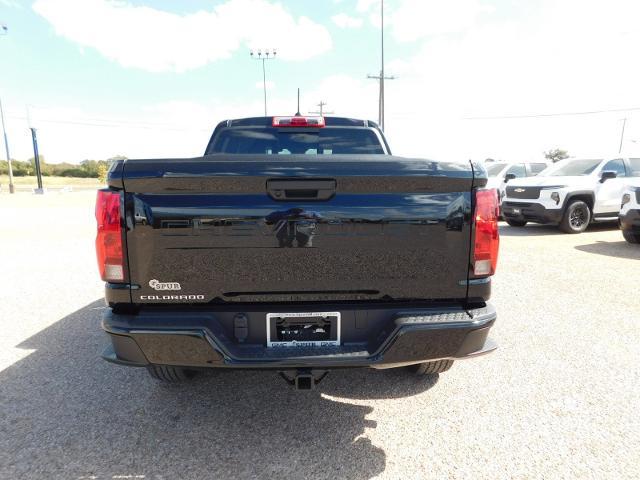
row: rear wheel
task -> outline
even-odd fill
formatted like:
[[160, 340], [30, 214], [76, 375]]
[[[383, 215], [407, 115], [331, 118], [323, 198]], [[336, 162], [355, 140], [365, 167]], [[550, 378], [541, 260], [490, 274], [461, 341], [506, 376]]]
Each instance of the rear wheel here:
[[568, 233], [575, 234], [584, 232], [590, 223], [591, 217], [591, 212], [589, 206], [584, 202], [580, 200], [574, 200], [566, 208], [561, 222], [559, 227], [563, 232]]
[[198, 371], [177, 367], [161, 365], [147, 365], [147, 371], [149, 372], [150, 376], [159, 381], [170, 383], [177, 383], [186, 381], [191, 379], [197, 375]]
[[512, 227], [524, 227], [527, 223], [527, 221], [523, 220], [505, 219], [507, 220], [505, 220], [508, 225]]
[[636, 234], [629, 231], [622, 231], [624, 239], [628, 242], [631, 243], [636, 244], [640, 243], [640, 234]]
[[408, 366], [408, 369], [415, 374], [420, 376], [425, 375], [429, 375], [438, 373], [442, 373], [450, 369], [454, 362], [453, 360], [438, 360], [440, 361], [428, 362], [422, 363]]

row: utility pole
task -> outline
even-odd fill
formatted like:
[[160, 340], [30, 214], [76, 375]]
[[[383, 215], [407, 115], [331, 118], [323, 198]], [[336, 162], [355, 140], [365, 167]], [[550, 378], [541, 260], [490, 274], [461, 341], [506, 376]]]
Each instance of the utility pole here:
[[326, 114], [331, 114], [335, 113], [333, 111], [329, 112], [324, 111], [324, 107], [328, 104], [327, 103], [321, 100], [320, 101], [316, 106], [320, 108], [319, 109], [318, 111], [314, 111], [308, 112], [312, 114], [317, 114], [321, 116], [323, 116]]
[[[3, 108], [1, 98], [0, 100], [0, 116], [2, 125], [6, 157], [8, 166], [9, 186], [9, 191], [11, 194], [15, 193], [15, 189], [13, 181], [13, 175], [12, 166], [9, 148], [8, 139], [6, 131]], [[0, 35], [7, 35], [8, 31], [8, 27], [4, 24], [0, 24]]]
[[38, 187], [36, 193], [40, 194], [44, 193], [42, 181], [40, 162], [38, 148], [37, 139], [36, 128], [30, 127], [32, 138], [33, 147], [34, 153], [34, 160], [36, 172], [37, 182]]
[[27, 105], [27, 119], [29, 128], [31, 132], [34, 155], [34, 161], [36, 173], [37, 181], [37, 188], [35, 191], [36, 194], [44, 194], [42, 179], [41, 168], [38, 148], [36, 128], [32, 125], [29, 107]]
[[627, 119], [628, 118], [624, 118], [623, 121], [621, 135], [619, 149], [619, 154], [623, 153], [622, 152], [624, 138]]
[[15, 193], [15, 189], [13, 181], [13, 177], [12, 166], [7, 135], [6, 130], [2, 105], [1, 98], [0, 101], [0, 115], [2, 122], [3, 134], [4, 138], [5, 150], [8, 167], [9, 185], [9, 191], [11, 194]]
[[384, 130], [385, 124], [385, 86], [384, 84], [385, 80], [393, 80], [397, 77], [391, 76], [385, 76], [385, 70], [384, 66], [385, 62], [384, 53], [384, 0], [381, 0], [381, 67], [379, 75], [367, 75], [367, 78], [371, 79], [375, 79], [379, 81], [379, 107], [378, 122], [381, 129]]
[[264, 102], [264, 116], [267, 117], [267, 101], [266, 80], [266, 76], [265, 61], [275, 59], [277, 54], [277, 49], [266, 49], [263, 51], [262, 49], [258, 49], [255, 53], [254, 50], [250, 50], [250, 55], [252, 59], [258, 60], [262, 60], [263, 80]]

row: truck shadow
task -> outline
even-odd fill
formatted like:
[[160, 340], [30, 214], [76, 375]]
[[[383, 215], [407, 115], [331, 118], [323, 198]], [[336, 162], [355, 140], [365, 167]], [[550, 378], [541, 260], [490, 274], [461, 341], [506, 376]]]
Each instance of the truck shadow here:
[[575, 246], [575, 249], [583, 252], [596, 254], [619, 258], [640, 260], [640, 246], [631, 244], [623, 240], [615, 242], [600, 241], [590, 244]]
[[162, 385], [149, 378], [144, 370], [114, 366], [98, 358], [107, 340], [99, 326], [103, 302], [95, 301], [24, 341], [18, 348], [35, 350], [0, 373], [0, 478], [113, 478], [125, 475], [141, 478], [332, 478], [365, 479], [378, 475], [386, 468], [386, 453], [362, 435], [377, 425], [366, 417], [374, 408], [330, 399], [319, 393], [358, 398], [369, 398], [368, 393], [386, 398], [412, 395], [426, 390], [435, 384], [437, 377], [418, 382], [395, 373], [364, 370], [332, 372], [314, 393], [295, 392], [272, 372], [211, 372], [186, 385]]
[[500, 236], [512, 237], [529, 236], [563, 235], [563, 234], [556, 226], [546, 225], [540, 225], [528, 224], [524, 227], [512, 227], [504, 222], [499, 222], [499, 232]]
[[[568, 235], [561, 231], [557, 226], [551, 225], [528, 224], [524, 227], [512, 227], [504, 222], [500, 222], [499, 227], [499, 232], [501, 236], [509, 237], [534, 236]], [[595, 232], [619, 229], [616, 222], [603, 222], [589, 225], [586, 232]]]

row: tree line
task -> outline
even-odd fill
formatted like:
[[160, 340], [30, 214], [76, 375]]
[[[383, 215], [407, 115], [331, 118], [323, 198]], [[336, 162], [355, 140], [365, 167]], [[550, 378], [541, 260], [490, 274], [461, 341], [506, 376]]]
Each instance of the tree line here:
[[[40, 156], [41, 171], [43, 176], [55, 176], [85, 178], [102, 178], [112, 162], [118, 160], [127, 159], [123, 156], [117, 156], [104, 160], [85, 160], [77, 164], [66, 163], [50, 164], [46, 162], [44, 156]], [[32, 158], [26, 161], [12, 160], [12, 167], [13, 175], [18, 177], [35, 175], [35, 160]], [[0, 175], [8, 175], [8, 164], [5, 159], [0, 162]]]

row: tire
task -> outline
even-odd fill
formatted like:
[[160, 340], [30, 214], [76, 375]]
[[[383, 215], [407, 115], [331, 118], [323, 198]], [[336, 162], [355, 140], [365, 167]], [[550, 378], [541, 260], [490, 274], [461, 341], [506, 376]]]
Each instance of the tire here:
[[450, 369], [454, 362], [453, 360], [438, 360], [440, 361], [428, 362], [422, 363], [408, 366], [408, 369], [415, 374], [421, 376], [426, 375], [430, 375], [445, 372]]
[[640, 243], [640, 234], [636, 234], [629, 231], [624, 231], [623, 229], [622, 233], [625, 240], [629, 243], [636, 244]]
[[560, 230], [566, 233], [575, 234], [584, 232], [588, 226], [591, 220], [591, 211], [588, 205], [584, 202], [580, 200], [570, 201], [565, 210], [563, 217], [559, 225]]
[[506, 222], [509, 226], [514, 227], [524, 227], [528, 222], [526, 221], [510, 219], [505, 219]]
[[147, 371], [151, 377], [162, 382], [171, 383], [178, 383], [190, 380], [199, 372], [196, 371], [177, 367], [162, 365], [147, 365]]

